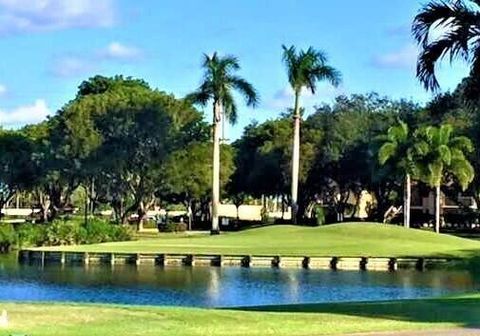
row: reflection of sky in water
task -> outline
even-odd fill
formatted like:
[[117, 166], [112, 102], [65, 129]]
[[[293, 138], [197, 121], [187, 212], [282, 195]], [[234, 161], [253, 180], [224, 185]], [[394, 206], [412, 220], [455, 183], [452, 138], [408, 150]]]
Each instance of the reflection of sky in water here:
[[143, 267], [127, 266], [90, 266], [86, 268], [82, 266], [64, 267], [53, 265], [42, 268], [38, 266], [21, 266], [6, 257], [0, 257], [0, 300], [57, 301], [70, 301], [161, 305], [204, 306], [232, 306], [310, 302], [328, 302], [374, 300], [385, 300], [434, 296], [471, 291], [478, 289], [479, 278], [467, 272], [439, 271], [418, 272], [412, 271], [400, 271], [395, 273], [343, 271], [336, 272], [295, 269], [248, 269], [231, 267], [219, 268], [210, 267], [188, 268], [178, 267], [164, 268], [147, 266]]

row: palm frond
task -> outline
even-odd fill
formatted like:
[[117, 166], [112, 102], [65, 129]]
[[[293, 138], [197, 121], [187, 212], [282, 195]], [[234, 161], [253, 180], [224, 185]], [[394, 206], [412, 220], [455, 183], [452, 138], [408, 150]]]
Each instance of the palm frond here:
[[202, 90], [198, 90], [196, 91], [191, 93], [186, 96], [185, 99], [186, 100], [192, 104], [197, 104], [203, 106], [207, 105], [208, 101], [212, 98], [208, 92]]
[[440, 87], [435, 72], [437, 62], [444, 58], [448, 54], [455, 44], [455, 40], [442, 39], [437, 41], [433, 42], [425, 47], [421, 52], [418, 58], [417, 63], [417, 77], [427, 90], [437, 91]]
[[223, 95], [222, 100], [222, 104], [224, 112], [224, 116], [229, 123], [233, 125], [235, 125], [237, 121], [238, 117], [237, 108], [235, 101], [231, 93], [232, 92], [227, 92]]
[[453, 126], [449, 124], [442, 124], [438, 129], [438, 140], [439, 144], [449, 144], [451, 135], [453, 131]]
[[[447, 1], [433, 0], [427, 4], [415, 18], [412, 27], [412, 31], [415, 39], [422, 49], [417, 62], [417, 76], [427, 90], [435, 91], [439, 89], [439, 84], [435, 74], [435, 65], [448, 55], [451, 63], [455, 58], [460, 58], [468, 61], [472, 52], [479, 48], [478, 43], [480, 27], [480, 17], [478, 5], [476, 1], [468, 0], [453, 0]], [[434, 39], [432, 38], [433, 32], [437, 33], [438, 37]], [[473, 7], [473, 3], [477, 4]]]
[[244, 96], [246, 102], [248, 106], [253, 106], [253, 107], [257, 106], [257, 105], [259, 101], [259, 94], [251, 84], [242, 78], [234, 76], [231, 79], [231, 85]]
[[413, 36], [418, 43], [425, 46], [429, 43], [431, 30], [439, 27], [450, 21], [457, 16], [457, 14], [455, 6], [444, 1], [432, 1], [424, 7], [420, 13], [416, 15], [413, 22], [412, 29]]
[[342, 80], [342, 76], [340, 72], [336, 69], [331, 66], [326, 65], [322, 65], [312, 69], [312, 77], [313, 77], [318, 81], [320, 81], [325, 80], [329, 82], [335, 87], [339, 86]]
[[396, 143], [389, 142], [385, 142], [380, 148], [378, 152], [378, 156], [379, 162], [382, 166], [383, 165], [394, 156], [397, 150], [397, 146]]
[[451, 166], [451, 170], [453, 174], [458, 180], [463, 190], [465, 190], [468, 186], [473, 180], [475, 175], [475, 172], [473, 167], [468, 160], [464, 159], [459, 159], [457, 160], [452, 160]]
[[440, 160], [447, 165], [447, 166], [451, 164], [452, 156], [452, 154], [450, 148], [446, 145], [442, 145], [438, 147], [439, 157]]
[[469, 153], [473, 152], [474, 148], [474, 146], [472, 142], [468, 137], [463, 136], [459, 136], [451, 139], [451, 146], [456, 149]]

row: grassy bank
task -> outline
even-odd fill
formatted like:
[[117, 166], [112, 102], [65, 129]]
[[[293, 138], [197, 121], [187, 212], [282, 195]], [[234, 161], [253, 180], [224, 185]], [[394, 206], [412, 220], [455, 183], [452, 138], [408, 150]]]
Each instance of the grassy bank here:
[[272, 226], [232, 233], [224, 233], [218, 236], [200, 235], [190, 236], [183, 234], [164, 234], [154, 239], [143, 239], [135, 241], [49, 248], [55, 250], [91, 252], [122, 252], [129, 253], [146, 252], [169, 253], [260, 255], [333, 256], [377, 256], [381, 257], [412, 256], [434, 256], [471, 257], [480, 254], [480, 242], [447, 235], [440, 235], [430, 232], [388, 225], [351, 223], [316, 227], [286, 226]]
[[7, 309], [10, 321], [10, 328], [4, 331], [0, 330], [0, 335], [8, 335], [14, 333], [24, 333], [37, 336], [48, 336], [52, 335], [73, 336], [101, 335], [105, 336], [138, 335], [147, 336], [152, 335], [240, 335], [245, 336], [252, 335], [319, 335], [352, 333], [357, 332], [438, 329], [479, 326], [480, 322], [480, 295], [453, 298], [388, 302], [279, 306], [250, 308], [257, 311], [210, 310], [204, 309], [139, 307], [94, 305], [49, 304], [0, 303], [0, 309]]

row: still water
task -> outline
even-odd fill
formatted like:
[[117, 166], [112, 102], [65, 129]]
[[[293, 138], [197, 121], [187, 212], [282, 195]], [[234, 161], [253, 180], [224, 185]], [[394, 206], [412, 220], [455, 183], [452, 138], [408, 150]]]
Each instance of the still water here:
[[414, 271], [382, 272], [340, 271], [336, 272], [298, 269], [260, 269], [201, 267], [160, 267], [124, 265], [120, 266], [72, 266], [50, 265], [43, 267], [36, 265], [18, 265], [14, 255], [0, 255], [0, 300], [17, 301], [65, 301], [146, 305], [164, 305], [210, 307], [248, 306], [253, 305], [376, 300], [385, 300], [428, 297], [477, 291], [480, 287], [480, 274], [474, 274], [467, 271], [434, 271], [420, 272]]

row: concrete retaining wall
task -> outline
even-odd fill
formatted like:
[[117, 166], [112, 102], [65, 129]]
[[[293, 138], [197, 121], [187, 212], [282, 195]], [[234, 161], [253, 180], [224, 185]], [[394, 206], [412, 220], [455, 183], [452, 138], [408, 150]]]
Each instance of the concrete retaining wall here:
[[76, 263], [85, 265], [94, 264], [106, 264], [117, 265], [126, 264], [159, 266], [209, 266], [258, 267], [293, 268], [348, 270], [394, 271], [398, 269], [413, 269], [422, 270], [447, 266], [459, 261], [455, 259], [437, 258], [379, 258], [357, 257], [298, 257], [292, 256], [208, 255], [145, 253], [98, 253], [76, 252], [64, 252], [41, 250], [27, 250], [19, 251], [19, 261], [23, 263], [51, 263], [72, 264]]

